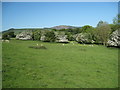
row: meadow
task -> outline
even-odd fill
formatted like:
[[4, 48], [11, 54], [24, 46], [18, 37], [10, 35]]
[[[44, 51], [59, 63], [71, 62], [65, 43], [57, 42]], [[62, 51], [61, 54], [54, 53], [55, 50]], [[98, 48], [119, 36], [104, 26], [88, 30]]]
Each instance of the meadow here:
[[[30, 41], [14, 40], [10, 40], [10, 42], [3, 42], [2, 47], [2, 64], [3, 80], [2, 84], [3, 88], [114, 88], [118, 87], [118, 49], [116, 48], [108, 48], [101, 45], [94, 45], [92, 46], [88, 45], [84, 45], [76, 43], [74, 45], [71, 43], [67, 44], [57, 43], [51, 43], [36, 41]], [[47, 49], [39, 49], [29, 48], [29, 46], [35, 46], [36, 44], [40, 45], [44, 45]]]

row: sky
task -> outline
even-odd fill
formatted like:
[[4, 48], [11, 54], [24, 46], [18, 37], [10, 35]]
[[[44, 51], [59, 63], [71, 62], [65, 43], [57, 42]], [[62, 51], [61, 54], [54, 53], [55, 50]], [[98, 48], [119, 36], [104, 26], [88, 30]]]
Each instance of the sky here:
[[2, 2], [119, 2], [119, 0], [2, 0]]
[[11, 28], [36, 28], [51, 27], [61, 25], [67, 25], [80, 27], [86, 25], [90, 25], [94, 27], [96, 27], [97, 23], [101, 20], [105, 21], [109, 23], [112, 23], [113, 18], [118, 14], [118, 2], [2, 2], [2, 30], [7, 30]]

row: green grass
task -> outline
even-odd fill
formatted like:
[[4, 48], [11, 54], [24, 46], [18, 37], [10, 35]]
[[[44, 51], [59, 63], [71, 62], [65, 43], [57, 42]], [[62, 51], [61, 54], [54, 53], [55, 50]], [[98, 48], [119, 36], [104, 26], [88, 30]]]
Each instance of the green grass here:
[[[3, 88], [114, 88], [118, 87], [118, 50], [115, 48], [109, 48], [102, 46], [94, 45], [94, 47], [90, 47], [89, 45], [85, 45], [85, 46], [76, 43], [75, 45], [71, 44], [65, 44], [64, 46], [60, 43], [45, 43], [37, 41], [25, 41], [13, 40], [9, 42], [11, 43], [3, 42], [3, 55], [2, 59], [3, 67]], [[29, 48], [29, 46], [34, 46], [38, 43], [39, 45], [42, 44], [48, 49], [39, 49]]]

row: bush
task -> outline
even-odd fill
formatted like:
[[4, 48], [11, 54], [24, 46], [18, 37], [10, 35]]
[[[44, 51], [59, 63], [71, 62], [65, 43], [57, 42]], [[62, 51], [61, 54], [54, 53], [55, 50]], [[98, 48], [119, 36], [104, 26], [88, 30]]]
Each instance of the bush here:
[[10, 38], [15, 38], [17, 36], [13, 33], [15, 32], [9, 32], [8, 34]]
[[34, 32], [33, 31], [32, 38], [34, 40], [40, 40], [41, 36], [41, 32], [42, 31], [38, 30]]
[[94, 39], [93, 41], [91, 34], [87, 33], [81, 33], [76, 37], [76, 41], [80, 43], [89, 44], [93, 43]]
[[55, 35], [53, 31], [46, 31], [45, 36], [45, 40], [43, 41], [48, 42], [54, 42], [56, 39]]
[[80, 28], [75, 28], [71, 29], [66, 29], [65, 32], [68, 33], [73, 34], [71, 35], [77, 34], [82, 32], [82, 29]]
[[111, 32], [109, 33], [113, 34], [112, 33], [120, 28], [120, 25], [118, 24], [109, 24], [111, 28]]
[[74, 41], [73, 35], [69, 32], [66, 32], [65, 35], [67, 35], [67, 39], [70, 41]]
[[6, 40], [10, 40], [9, 34], [8, 33], [4, 33], [3, 35], [2, 33], [2, 39]]
[[4, 32], [6, 33], [2, 33], [2, 39], [7, 40], [9, 40], [11, 38], [15, 38], [17, 36], [13, 33], [15, 32]]

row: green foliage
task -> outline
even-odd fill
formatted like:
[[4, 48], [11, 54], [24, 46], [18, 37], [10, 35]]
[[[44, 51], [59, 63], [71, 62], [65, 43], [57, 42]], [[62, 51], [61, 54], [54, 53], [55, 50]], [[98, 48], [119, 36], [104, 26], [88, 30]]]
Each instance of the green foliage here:
[[71, 33], [72, 35], [77, 34], [82, 32], [82, 29], [80, 28], [75, 28], [71, 29], [66, 29], [65, 32], [67, 33]]
[[88, 38], [88, 40], [91, 44], [92, 42], [90, 41], [96, 41], [96, 35], [95, 31], [96, 33], [96, 28], [93, 27], [88, 25], [86, 25], [82, 27], [82, 31], [83, 35], [85, 33], [86, 38]]
[[96, 32], [96, 33], [98, 40], [100, 40], [105, 46], [107, 43], [107, 41], [109, 37], [111, 30], [110, 26], [108, 24], [104, 23], [103, 23], [99, 25], [98, 25], [96, 29], [97, 29]]
[[97, 25], [97, 27], [107, 24], [109, 23], [103, 21], [99, 21]]
[[53, 31], [46, 31], [45, 34], [45, 40], [43, 41], [48, 42], [54, 42], [56, 39], [55, 35]]
[[118, 14], [115, 18], [114, 16], [113, 23], [114, 24], [110, 24], [111, 29], [111, 33], [115, 31], [116, 30], [120, 29], [120, 14]]
[[61, 29], [58, 31], [66, 31], [68, 29]]
[[115, 18], [114, 16], [113, 23], [114, 25], [119, 24], [120, 24], [120, 14], [118, 14]]
[[56, 29], [52, 29], [52, 31], [58, 31]]
[[9, 37], [11, 38], [15, 38], [17, 36], [13, 33], [15, 32], [8, 32]]
[[7, 40], [11, 39], [10, 38], [8, 33], [4, 33], [3, 35], [2, 33], [2, 39]]
[[73, 35], [69, 32], [66, 32], [65, 35], [67, 35], [67, 39], [70, 41], [74, 41]]
[[92, 29], [93, 31], [93, 27], [88, 25], [86, 25], [82, 27], [82, 31], [83, 33], [87, 33], [91, 32]]
[[[45, 36], [45, 41], [48, 42], [54, 42], [56, 39], [55, 34], [56, 36], [59, 35], [67, 35], [67, 39], [70, 41], [76, 41], [76, 35], [81, 34], [79, 33], [84, 33], [86, 34], [87, 32], [87, 38], [88, 36], [90, 40], [94, 40], [96, 44], [106, 44], [108, 37], [109, 39], [109, 34], [110, 34], [116, 30], [120, 29], [120, 23], [119, 25], [120, 19], [120, 15], [117, 15], [113, 20], [113, 24], [109, 24], [108, 26], [108, 23], [103, 21], [99, 21], [96, 28], [93, 27], [89, 25], [86, 25], [81, 28], [79, 27], [69, 27], [69, 29], [57, 29], [47, 28], [39, 29], [41, 28], [37, 29], [39, 28], [30, 29], [26, 28], [27, 29], [16, 29], [12, 28], [8, 30], [9, 31], [5, 33], [5, 36], [3, 33], [3, 39], [8, 39], [12, 37], [15, 37], [16, 34], [20, 33], [24, 31], [29, 32], [33, 32], [32, 36], [33, 40], [39, 40], [40, 42], [40, 38], [42, 41], [41, 36], [43, 36], [43, 42], [44, 40], [44, 34]], [[10, 32], [9, 34], [7, 33]], [[63, 24], [62, 26], [64, 26]], [[15, 32], [15, 35], [14, 34]]]
[[15, 38], [17, 36], [13, 33], [15, 32], [4, 32], [6, 33], [2, 33], [2, 39], [7, 40], [9, 40], [11, 38]]
[[37, 31], [33, 32], [32, 36], [33, 40], [40, 40], [41, 36], [41, 31], [39, 30], [35, 30]]
[[93, 43], [92, 40], [93, 42], [92, 35], [89, 33], [80, 33], [77, 39], [78, 42], [84, 44], [82, 43], [87, 44], [92, 44]]
[[102, 20], [98, 22], [97, 27], [98, 27], [105, 22], [102, 21]]
[[15, 32], [4, 32], [6, 33], [2, 33], [2, 39], [7, 40], [9, 40], [11, 38], [15, 38], [17, 36], [13, 33]]
[[120, 29], [120, 25], [118, 24], [109, 24], [111, 28], [111, 33], [119, 29]]
[[75, 28], [71, 31], [74, 33], [71, 34], [77, 34], [82, 32], [82, 29], [80, 28]]

